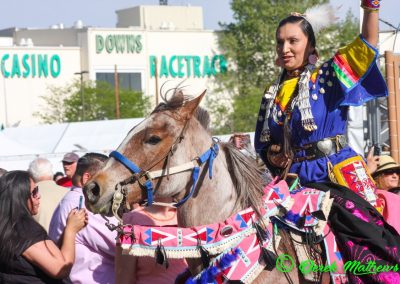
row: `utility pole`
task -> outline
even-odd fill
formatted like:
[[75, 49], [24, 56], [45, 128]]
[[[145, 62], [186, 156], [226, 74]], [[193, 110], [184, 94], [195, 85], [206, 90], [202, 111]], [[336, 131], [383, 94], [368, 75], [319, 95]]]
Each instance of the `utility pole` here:
[[116, 119], [120, 119], [120, 104], [119, 87], [119, 78], [117, 69], [117, 65], [115, 65], [114, 75], [115, 87], [115, 92], [116, 110]]
[[155, 59], [155, 105], [158, 106], [159, 102], [159, 96], [158, 91], [159, 93], [158, 78], [158, 69], [157, 56]]
[[84, 121], [85, 121], [85, 115], [84, 104], [83, 87], [83, 74], [87, 74], [90, 72], [86, 71], [82, 71], [81, 72], [77, 72], [73, 73], [76, 75], [80, 75], [80, 89], [81, 107], [81, 120]]

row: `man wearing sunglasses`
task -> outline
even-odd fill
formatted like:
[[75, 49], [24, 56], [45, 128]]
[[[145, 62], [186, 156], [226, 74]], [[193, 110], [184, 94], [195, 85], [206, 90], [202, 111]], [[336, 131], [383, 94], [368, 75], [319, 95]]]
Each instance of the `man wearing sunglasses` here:
[[68, 187], [68, 188], [72, 187], [72, 178], [75, 173], [79, 157], [76, 153], [70, 152], [71, 153], [66, 153], [63, 158], [62, 161], [64, 172], [66, 176], [62, 178], [57, 181], [57, 184], [64, 187]]

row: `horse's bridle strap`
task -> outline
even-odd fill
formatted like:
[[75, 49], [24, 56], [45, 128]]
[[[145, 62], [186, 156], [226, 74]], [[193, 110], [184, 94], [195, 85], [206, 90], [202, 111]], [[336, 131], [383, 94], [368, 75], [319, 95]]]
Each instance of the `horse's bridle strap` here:
[[[117, 151], [112, 151], [109, 156], [114, 158], [124, 165], [126, 167], [135, 174], [137, 174], [141, 173], [141, 169], [135, 164], [120, 153]], [[151, 205], [153, 202], [153, 186], [151, 180], [147, 180], [142, 183], [142, 185], [146, 188], [148, 200], [147, 202]]]
[[145, 174], [151, 179], [153, 179], [164, 176], [178, 173], [186, 171], [191, 170], [196, 167], [199, 166], [199, 163], [197, 159], [195, 159], [187, 163], [177, 166], [172, 167], [168, 169], [166, 168], [159, 170], [148, 172]]
[[117, 151], [113, 151], [108, 155], [111, 157], [112, 157], [116, 159], [131, 171], [136, 174], [141, 172], [141, 169], [132, 162], [127, 158]]
[[[183, 199], [176, 203], [169, 204], [169, 206], [178, 207], [185, 203], [193, 194], [197, 184], [200, 170], [200, 166], [208, 161], [209, 178], [212, 178], [212, 172], [213, 162], [218, 154], [219, 150], [218, 142], [214, 141], [211, 147], [199, 157], [198, 157], [187, 163], [181, 165], [154, 171], [144, 171], [133, 162], [117, 151], [112, 151], [109, 156], [114, 158], [122, 164], [132, 172], [135, 174], [131, 177], [121, 182], [120, 181], [121, 190], [124, 185], [137, 181], [147, 190], [147, 206], [153, 205], [153, 187], [152, 180], [156, 178], [191, 170], [192, 170], [192, 186], [190, 191]], [[116, 201], [115, 206], [116, 207], [120, 205]], [[144, 177], [144, 181], [140, 180]]]

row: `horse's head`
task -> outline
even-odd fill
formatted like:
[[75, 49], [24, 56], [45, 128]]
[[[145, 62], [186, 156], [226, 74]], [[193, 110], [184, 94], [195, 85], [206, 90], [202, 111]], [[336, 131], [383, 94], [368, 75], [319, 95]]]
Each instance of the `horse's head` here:
[[[181, 197], [181, 191], [187, 188], [190, 178], [190, 172], [188, 171], [173, 175], [164, 174], [151, 180], [149, 174], [167, 172], [170, 167], [187, 162], [197, 153], [204, 149], [197, 149], [194, 140], [205, 140], [210, 148], [210, 137], [205, 129], [199, 123], [197, 119], [191, 119], [205, 93], [204, 91], [199, 97], [189, 100], [183, 96], [182, 91], [176, 91], [168, 101], [157, 106], [153, 112], [142, 122], [131, 130], [116, 151], [112, 153], [110, 158], [103, 169], [85, 186], [84, 191], [86, 198], [87, 208], [93, 212], [110, 215], [112, 211], [112, 205], [117, 198], [123, 204], [131, 205], [149, 200], [146, 185], [150, 180], [155, 198], [172, 197]], [[191, 135], [186, 135], [188, 131], [192, 131]], [[168, 187], [164, 185], [168, 179]]]

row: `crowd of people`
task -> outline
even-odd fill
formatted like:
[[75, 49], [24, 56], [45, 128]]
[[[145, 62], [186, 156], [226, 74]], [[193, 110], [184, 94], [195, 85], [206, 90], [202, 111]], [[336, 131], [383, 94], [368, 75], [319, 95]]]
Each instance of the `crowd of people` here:
[[[117, 220], [113, 217], [103, 217], [86, 210], [82, 188], [103, 166], [108, 157], [99, 153], [88, 153], [81, 157], [74, 153], [66, 153], [62, 160], [65, 172], [60, 178], [53, 173], [53, 166], [48, 159], [38, 157], [30, 163], [27, 171], [10, 171], [0, 168], [0, 210], [2, 218], [0, 222], [0, 239], [2, 244], [8, 243], [0, 249], [0, 283], [112, 283], [148, 283], [155, 279], [160, 283], [172, 283], [176, 276], [187, 267], [185, 260], [172, 261], [172, 268], [167, 271], [164, 267], [158, 266], [149, 258], [140, 259], [124, 255], [116, 243], [117, 232], [109, 230], [105, 225], [106, 221], [117, 226]], [[166, 209], [162, 207], [144, 208], [139, 206], [125, 216], [123, 221], [143, 225], [177, 225], [176, 209]]]
[[[335, 17], [328, 13], [324, 19], [305, 14], [293, 13], [279, 23], [276, 33], [276, 63], [282, 71], [275, 82], [267, 88], [261, 102], [255, 134], [255, 150], [273, 175], [285, 178], [288, 173], [297, 175], [301, 184], [323, 190], [330, 190], [334, 201], [330, 222], [345, 260], [352, 260], [343, 244], [351, 241], [355, 248], [360, 248], [360, 258], [375, 254], [371, 247], [380, 252], [379, 262], [396, 264], [386, 248], [400, 249], [399, 236], [400, 229], [398, 201], [400, 165], [389, 155], [373, 156], [373, 147], [366, 158], [359, 155], [346, 143], [345, 134], [349, 106], [360, 105], [371, 99], [387, 96], [387, 88], [376, 63], [377, 56], [379, 1], [361, 0], [364, 15], [361, 35], [348, 45], [337, 52], [333, 57], [319, 66], [315, 32], [328, 23], [320, 23]], [[0, 168], [0, 244], [0, 283], [170, 283], [187, 265], [184, 260], [176, 260], [169, 270], [156, 264], [154, 260], [123, 255], [116, 241], [116, 232], [107, 229], [105, 223], [117, 224], [117, 219], [93, 214], [86, 210], [82, 188], [106, 162], [108, 157], [98, 153], [88, 153], [81, 157], [74, 153], [66, 153], [62, 160], [65, 174], [53, 173], [52, 164], [46, 159], [40, 157], [31, 162], [27, 171], [7, 171]], [[122, 217], [125, 222], [143, 225], [177, 225], [176, 209], [159, 206], [144, 208], [139, 206]], [[375, 283], [374, 275], [359, 276], [351, 274], [350, 281]], [[353, 212], [347, 201], [354, 202], [363, 218]], [[356, 240], [350, 234], [354, 227], [358, 228]], [[385, 217], [383, 222], [375, 222], [377, 215]], [[368, 228], [362, 222], [370, 222]], [[237, 139], [231, 140], [239, 145]]]

